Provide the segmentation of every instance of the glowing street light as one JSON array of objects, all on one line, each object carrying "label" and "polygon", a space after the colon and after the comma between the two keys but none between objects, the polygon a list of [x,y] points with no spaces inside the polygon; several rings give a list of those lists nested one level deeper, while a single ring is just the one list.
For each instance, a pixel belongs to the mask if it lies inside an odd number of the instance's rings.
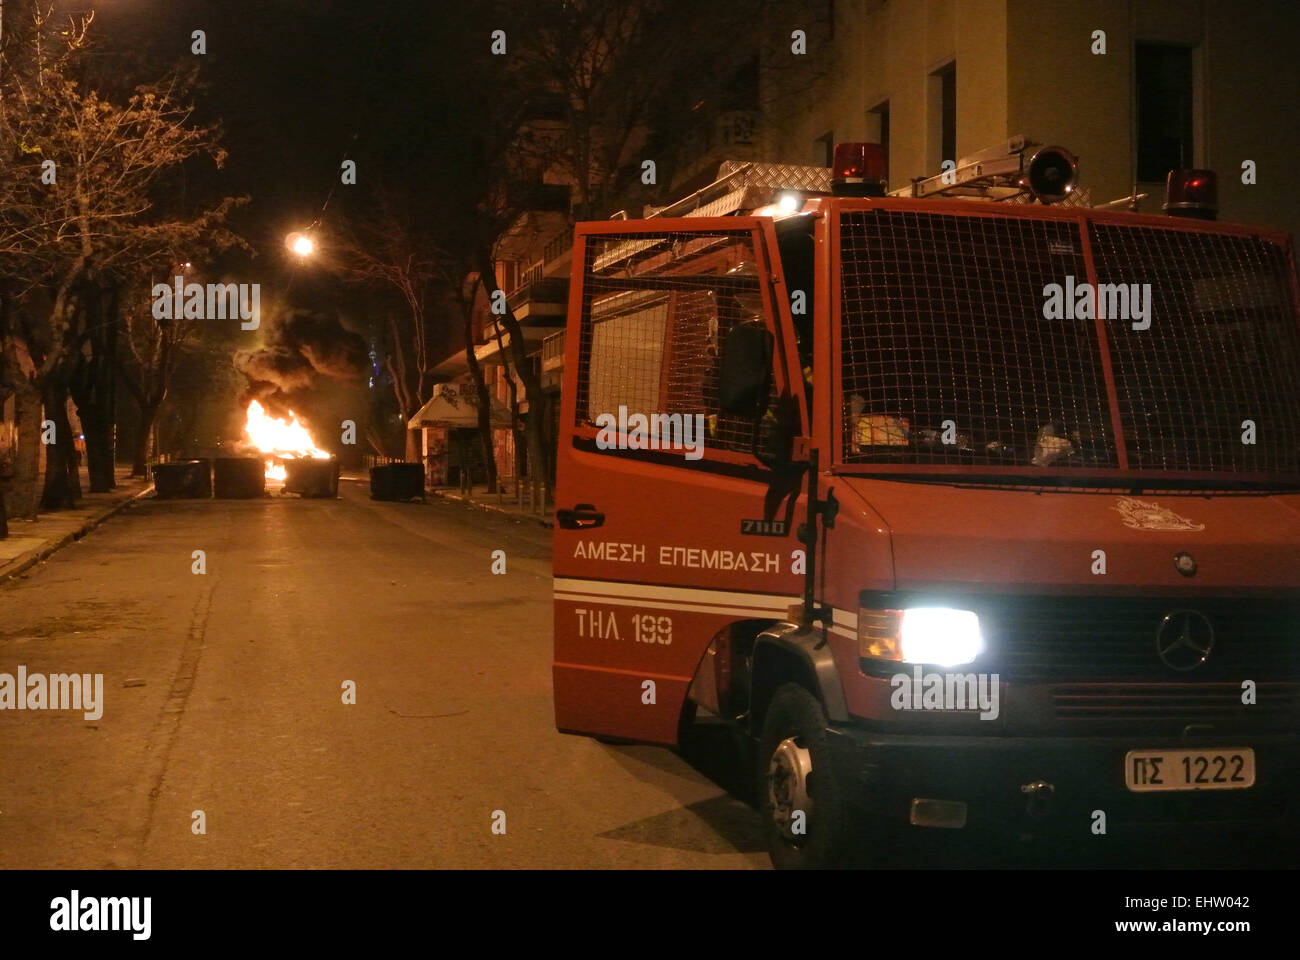
[{"label": "glowing street light", "polygon": [[307,234],[302,232],[292,232],[286,238],[286,247],[294,254],[300,258],[305,259],[313,255],[316,249],[314,240]]}]

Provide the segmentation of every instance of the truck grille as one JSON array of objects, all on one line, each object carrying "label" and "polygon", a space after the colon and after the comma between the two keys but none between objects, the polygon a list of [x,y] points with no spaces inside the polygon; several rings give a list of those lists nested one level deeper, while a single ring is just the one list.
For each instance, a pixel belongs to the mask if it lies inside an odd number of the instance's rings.
[{"label": "truck grille", "polygon": [[[1177,684],[1075,684],[1054,686],[1051,692],[1052,703],[1056,717],[1063,719],[1196,719],[1206,721],[1221,718],[1239,718],[1243,715],[1242,690],[1240,683]],[[1263,682],[1257,685],[1256,703],[1248,708],[1255,720],[1282,718],[1294,715],[1300,684]]]},{"label": "truck grille", "polygon": [[[981,626],[994,661],[1005,680],[1028,682],[1155,682],[1162,685],[1233,684],[1240,703],[1240,682],[1248,679],[1257,682],[1300,681],[1300,601],[1254,599],[1148,598],[1043,598],[1028,598],[992,605],[980,611]],[[1159,656],[1155,634],[1167,613],[1191,609],[1203,615],[1214,630],[1214,643],[1203,664],[1185,672],[1171,669]]]},{"label": "truck grille", "polygon": [[[1300,719],[1300,602],[1235,598],[1039,598],[990,603],[978,611],[994,669],[1007,681],[1045,685],[1046,707],[1056,719],[1067,721],[1208,722],[1225,729],[1247,723],[1254,729],[1288,727]],[[1202,614],[1213,629],[1213,645],[1203,663],[1185,671],[1174,670],[1161,660],[1156,643],[1156,633],[1167,614],[1190,610]],[[1242,681],[1255,682],[1255,704],[1244,706]]]}]

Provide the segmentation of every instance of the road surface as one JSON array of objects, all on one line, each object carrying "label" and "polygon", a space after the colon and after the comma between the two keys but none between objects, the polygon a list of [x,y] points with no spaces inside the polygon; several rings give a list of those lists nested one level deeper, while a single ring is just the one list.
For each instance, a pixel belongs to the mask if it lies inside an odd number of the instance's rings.
[{"label": "road surface", "polygon": [[[698,724],[693,750],[611,745],[556,733],[551,710],[551,533],[540,526],[453,502],[373,503],[364,484],[344,482],[339,500],[139,501],[0,591],[0,674],[104,674],[102,716],[87,718],[84,710],[0,710],[0,868],[768,868],[757,813],[743,801],[746,778],[724,733]],[[930,830],[892,852],[892,865],[1263,866],[1265,851],[1254,844],[1215,854],[1190,844],[1177,865],[1174,848],[1105,850],[1085,836],[1075,848],[1022,860],[1020,851],[978,846],[958,857]],[[490,572],[496,550],[505,551],[506,573]],[[207,572],[195,572],[199,550]]]},{"label": "road surface", "polygon": [[[767,867],[756,813],[679,755],[660,748],[606,745],[554,732],[550,687],[550,533],[544,528],[455,503],[397,504],[371,502],[364,484],[344,482],[339,500],[141,501],[0,591],[0,672],[104,674],[103,716],[86,720],[83,711],[0,711],[0,868],[392,868]],[[506,551],[506,574],[490,572],[494,550]],[[345,684],[355,684],[355,704],[344,704]],[[207,573],[193,572],[201,549]]]}]

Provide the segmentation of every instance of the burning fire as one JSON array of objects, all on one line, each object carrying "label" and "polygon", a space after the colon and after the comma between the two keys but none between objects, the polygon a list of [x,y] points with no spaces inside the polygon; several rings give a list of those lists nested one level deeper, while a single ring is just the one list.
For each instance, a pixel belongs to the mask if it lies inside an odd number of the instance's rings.
[{"label": "burning fire", "polygon": [[244,430],[251,443],[263,454],[267,455],[265,475],[268,480],[283,481],[286,477],[286,468],[276,460],[307,458],[329,459],[330,454],[316,446],[309,432],[290,410],[288,421],[268,415],[260,403],[254,399],[247,409]]}]

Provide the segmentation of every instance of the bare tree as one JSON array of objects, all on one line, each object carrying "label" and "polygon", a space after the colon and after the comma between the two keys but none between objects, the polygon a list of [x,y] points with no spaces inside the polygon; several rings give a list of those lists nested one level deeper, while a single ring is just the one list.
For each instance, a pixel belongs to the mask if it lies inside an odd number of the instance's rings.
[{"label": "bare tree", "polygon": [[[477,286],[467,280],[467,272],[454,256],[438,248],[422,204],[380,187],[375,190],[368,212],[338,227],[330,246],[338,250],[332,259],[339,273],[372,289],[386,290],[398,299],[405,311],[388,315],[388,347],[384,361],[391,379],[398,408],[407,423],[431,397],[436,348],[447,341],[437,334],[444,328],[451,310],[458,314],[466,347],[467,361],[479,401],[479,429],[490,491],[497,485],[490,421],[490,393],[473,348],[473,307]],[[413,430],[406,430],[406,460],[417,461],[421,458]]]},{"label": "bare tree", "polygon": [[39,95],[49,85],[61,84],[71,59],[85,47],[93,14],[70,22],[61,37],[53,30],[51,9],[38,3],[24,6],[22,17],[9,16],[0,47],[0,162],[4,165],[0,173],[0,394],[15,397],[17,440],[10,462],[5,465],[4,502],[8,515],[32,520],[36,513],[44,379],[52,365],[48,356],[57,350],[52,331],[43,323],[49,307],[47,291],[39,287],[46,266],[35,254],[62,237],[68,226],[65,212],[47,203],[41,174],[49,175],[41,162],[40,148],[27,131],[37,121],[44,107]]},{"label": "bare tree", "polygon": [[146,282],[135,285],[121,312],[127,358],[119,357],[121,380],[139,409],[138,430],[132,453],[132,476],[145,476],[152,449],[153,428],[160,408],[167,396],[182,350],[196,341],[201,322],[181,316],[170,319],[154,317],[149,292],[153,285]]},{"label": "bare tree", "polygon": [[[732,0],[723,4],[694,0],[538,0],[529,5],[518,57],[524,82],[533,82],[550,124],[531,124],[534,136],[544,142],[553,170],[573,183],[578,197],[574,208],[578,219],[604,218],[629,196],[653,197],[663,168],[672,167],[675,146],[723,111],[737,107],[758,110],[760,98],[757,69],[761,36],[757,32],[770,8],[778,5],[789,21],[790,4],[779,5],[770,0]],[[651,185],[641,182],[644,160],[655,160],[657,177]]]},{"label": "bare tree", "polygon": [[225,159],[214,128],[192,123],[192,109],[185,101],[191,77],[172,75],[159,84],[139,87],[123,100],[112,100],[78,82],[76,65],[86,46],[91,15],[57,27],[49,6],[36,5],[23,57],[6,56],[0,103],[0,155],[8,159],[4,179],[14,203],[0,203],[0,270],[8,295],[25,304],[27,310],[6,310],[2,340],[7,388],[22,400],[18,460],[12,491],[20,510],[27,511],[39,453],[39,433],[32,429],[36,396],[53,426],[53,442],[46,444],[46,473],[41,505],[47,509],[73,505],[79,493],[73,441],[64,411],[70,390],[76,394],[82,419],[91,426],[86,437],[99,453],[91,484],[112,485],[111,396],[96,388],[96,378],[114,367],[116,316],[122,280],[149,262],[177,260],[179,249],[196,256],[200,244],[222,248],[238,241],[223,225],[238,200],[229,198],[201,211],[169,210],[157,205],[157,192],[168,176],[191,159],[206,158],[220,166]]}]

